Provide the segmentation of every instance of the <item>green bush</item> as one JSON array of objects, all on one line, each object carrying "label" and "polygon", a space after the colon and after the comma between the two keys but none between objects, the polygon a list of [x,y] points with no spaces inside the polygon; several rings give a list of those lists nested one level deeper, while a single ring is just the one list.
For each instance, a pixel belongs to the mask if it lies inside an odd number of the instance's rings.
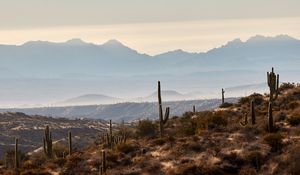
[{"label": "green bush", "polygon": [[145,137],[148,136],[150,137],[155,135],[156,131],[156,126],[152,121],[148,120],[141,120],[143,121],[139,121],[137,128],[137,135],[141,137]]}]

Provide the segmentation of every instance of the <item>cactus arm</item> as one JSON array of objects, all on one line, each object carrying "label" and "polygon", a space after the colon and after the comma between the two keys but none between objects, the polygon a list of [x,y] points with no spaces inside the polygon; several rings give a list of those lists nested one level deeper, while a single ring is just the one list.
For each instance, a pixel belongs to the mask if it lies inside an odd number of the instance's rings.
[{"label": "cactus arm", "polygon": [[170,108],[168,107],[166,107],[165,116],[163,122],[165,124],[169,118],[170,110]]}]

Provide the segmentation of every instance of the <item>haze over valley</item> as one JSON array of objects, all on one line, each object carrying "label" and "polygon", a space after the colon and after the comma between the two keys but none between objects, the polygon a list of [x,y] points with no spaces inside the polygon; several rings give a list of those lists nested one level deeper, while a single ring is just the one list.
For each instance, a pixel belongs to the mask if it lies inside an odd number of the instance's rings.
[{"label": "haze over valley", "polygon": [[276,68],[284,81],[298,81],[300,61],[300,41],[287,35],[280,35],[272,37],[258,35],[250,38],[244,42],[238,39],[232,40],[220,47],[211,49],[207,52],[191,53],[180,50],[171,51],[153,56],[141,53],[124,45],[120,41],[110,40],[102,44],[87,43],[79,39],[74,39],[61,43],[56,43],[44,41],[31,41],[21,45],[0,45],[0,58],[1,64],[0,73],[0,104],[2,108],[23,107],[64,106],[122,103],[125,102],[148,102],[155,101],[156,81],[160,80],[165,91],[170,93],[165,94],[168,101],[220,98],[220,88],[226,88],[226,97],[235,97],[244,96],[256,92],[266,92],[267,88],[265,81],[265,70],[270,69],[270,65]]}]

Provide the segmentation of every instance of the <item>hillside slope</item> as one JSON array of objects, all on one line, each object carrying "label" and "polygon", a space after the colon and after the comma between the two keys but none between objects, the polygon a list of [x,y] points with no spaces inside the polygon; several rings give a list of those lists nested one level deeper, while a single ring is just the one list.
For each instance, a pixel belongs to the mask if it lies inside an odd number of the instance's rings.
[{"label": "hillside slope", "polygon": [[[118,136],[120,133],[126,133],[128,140],[117,142],[111,150],[105,139],[100,139],[82,150],[74,152],[71,156],[65,157],[55,154],[54,159],[41,161],[37,167],[37,158],[32,155],[23,165],[20,170],[28,174],[32,173],[67,174],[99,174],[102,160],[101,155],[101,150],[106,152],[106,162],[107,174],[116,175],[160,174],[173,175],[210,175],[223,174],[227,175],[232,174],[245,175],[268,174],[288,174],[295,175],[300,173],[299,155],[300,149],[300,117],[299,113],[300,109],[300,86],[296,86],[291,84],[283,84],[280,88],[279,98],[275,101],[273,114],[274,116],[275,129],[270,134],[266,126],[268,109],[268,96],[257,94],[242,98],[236,103],[226,108],[219,108],[214,110],[198,112],[187,112],[181,117],[173,117],[168,120],[164,127],[165,131],[165,136],[160,138],[157,128],[158,122],[154,122],[149,120],[141,120],[131,127],[122,127],[122,129],[114,132],[114,136]],[[251,124],[250,113],[250,100],[254,100],[256,120],[256,124]],[[245,116],[248,116],[248,122],[245,123]],[[44,156],[42,152],[36,154],[40,156]],[[0,171],[5,172],[9,171],[2,168]]]}]

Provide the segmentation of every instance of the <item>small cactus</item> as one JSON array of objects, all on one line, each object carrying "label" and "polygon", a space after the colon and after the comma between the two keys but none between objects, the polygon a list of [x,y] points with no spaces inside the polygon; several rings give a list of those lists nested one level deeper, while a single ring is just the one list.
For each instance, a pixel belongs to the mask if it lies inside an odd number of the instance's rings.
[{"label": "small cactus", "polygon": [[225,98],[224,97],[225,91],[222,87],[222,106],[225,102]]},{"label": "small cactus", "polygon": [[251,101],[250,111],[251,115],[251,119],[252,125],[255,125],[256,123],[255,108],[254,104],[254,100]]},{"label": "small cactus", "polygon": [[102,171],[105,175],[106,171],[106,154],[105,150],[102,150]]},{"label": "small cactus", "polygon": [[112,120],[110,120],[109,123],[109,144],[111,150],[113,147],[113,141],[112,128]]},{"label": "small cactus", "polygon": [[44,133],[43,144],[44,151],[45,155],[49,158],[52,158],[52,135],[49,129],[49,126],[46,126]]},{"label": "small cactus", "polygon": [[69,156],[71,156],[72,152],[72,134],[70,130],[68,133],[68,140],[69,152]]},{"label": "small cactus", "polygon": [[17,137],[15,140],[15,169],[17,170],[19,167],[19,156],[18,145],[18,141],[19,141]]},{"label": "small cactus", "polygon": [[166,107],[165,116],[163,116],[162,101],[161,96],[161,92],[160,81],[158,81],[158,99],[159,111],[159,115],[160,123],[159,121],[160,128],[159,126],[160,132],[160,137],[163,137],[164,131],[163,125],[166,124],[167,120],[169,119],[169,115],[170,109],[169,107]]}]

